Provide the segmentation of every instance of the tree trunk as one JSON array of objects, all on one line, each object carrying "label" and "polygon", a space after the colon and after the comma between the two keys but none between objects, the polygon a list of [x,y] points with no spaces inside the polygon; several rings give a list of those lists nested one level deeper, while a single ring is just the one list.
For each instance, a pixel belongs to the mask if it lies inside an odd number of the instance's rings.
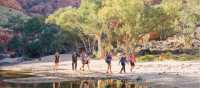
[{"label": "tree trunk", "polygon": [[85,50],[85,52],[87,52],[87,48],[86,43],[82,37],[81,40],[83,43]]},{"label": "tree trunk", "polygon": [[101,42],[101,36],[97,34],[96,36],[98,43],[98,57],[100,57],[101,59],[102,55]]},{"label": "tree trunk", "polygon": [[91,55],[92,52],[91,43],[89,38],[87,38],[88,46],[88,50]]},{"label": "tree trunk", "polygon": [[92,45],[92,51],[95,51],[96,52],[95,48],[96,46],[95,47],[96,41],[96,39],[94,39]]}]

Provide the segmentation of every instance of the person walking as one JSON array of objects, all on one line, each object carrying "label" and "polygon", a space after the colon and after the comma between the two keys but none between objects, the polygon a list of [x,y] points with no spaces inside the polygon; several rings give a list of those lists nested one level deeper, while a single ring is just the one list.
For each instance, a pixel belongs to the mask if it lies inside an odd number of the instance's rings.
[{"label": "person walking", "polygon": [[90,69],[89,64],[89,60],[88,56],[86,52],[83,52],[81,55],[82,67],[79,69],[84,71],[84,68],[87,63],[88,69],[89,71]]},{"label": "person walking", "polygon": [[129,56],[129,60],[131,68],[130,70],[132,73],[133,68],[134,70],[136,60],[136,56],[134,50]]},{"label": "person walking", "polygon": [[58,68],[60,60],[60,57],[59,52],[56,52],[54,56],[55,57],[54,62],[55,63],[54,67],[54,71],[56,71]]},{"label": "person walking", "polygon": [[72,55],[72,69],[73,71],[77,70],[77,61],[78,55],[75,51]]},{"label": "person walking", "polygon": [[122,72],[123,70],[125,74],[126,73],[126,69],[125,66],[127,62],[125,53],[123,53],[120,58],[120,61],[119,61],[122,67],[120,71],[121,74]]},{"label": "person walking", "polygon": [[108,52],[106,55],[105,61],[107,64],[107,72],[105,73],[110,73],[108,72],[112,73],[111,64],[112,59],[112,55],[111,52]]}]

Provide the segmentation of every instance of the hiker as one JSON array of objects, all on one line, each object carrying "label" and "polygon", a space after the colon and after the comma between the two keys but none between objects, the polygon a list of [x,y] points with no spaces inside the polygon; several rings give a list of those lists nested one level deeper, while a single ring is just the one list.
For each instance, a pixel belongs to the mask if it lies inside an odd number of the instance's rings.
[{"label": "hiker", "polygon": [[106,54],[105,62],[107,63],[108,67],[107,68],[107,72],[105,73],[110,73],[108,72],[112,73],[111,68],[112,55],[110,52]]},{"label": "hiker", "polygon": [[136,59],[135,52],[133,51],[129,56],[129,60],[131,67],[130,71],[132,72],[133,69],[135,65]]},{"label": "hiker", "polygon": [[89,65],[89,60],[88,56],[86,52],[82,52],[81,57],[82,65],[83,66],[79,69],[82,70],[84,71],[84,67],[87,63],[88,69],[89,70],[90,70]]},{"label": "hiker", "polygon": [[72,57],[72,69],[73,71],[77,70],[77,62],[78,54],[75,52],[73,52]]},{"label": "hiker", "polygon": [[54,71],[56,71],[58,69],[60,58],[59,52],[56,52],[54,56],[55,56],[55,61],[54,59],[55,64],[54,67]]},{"label": "hiker", "polygon": [[125,66],[127,62],[125,53],[123,53],[120,57],[120,61],[119,61],[122,66],[121,70],[120,71],[121,74],[123,70],[125,74],[126,73]]}]

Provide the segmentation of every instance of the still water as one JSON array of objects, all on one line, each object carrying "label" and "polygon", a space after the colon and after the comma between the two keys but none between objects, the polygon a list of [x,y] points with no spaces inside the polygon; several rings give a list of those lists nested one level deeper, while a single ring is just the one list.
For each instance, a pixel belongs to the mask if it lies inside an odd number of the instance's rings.
[{"label": "still water", "polygon": [[68,81],[62,82],[56,81],[52,83],[36,83],[38,84],[34,83],[28,84],[14,83],[10,83],[0,82],[0,88],[149,88],[143,84],[135,84],[134,82],[126,80],[80,80],[78,81]]}]

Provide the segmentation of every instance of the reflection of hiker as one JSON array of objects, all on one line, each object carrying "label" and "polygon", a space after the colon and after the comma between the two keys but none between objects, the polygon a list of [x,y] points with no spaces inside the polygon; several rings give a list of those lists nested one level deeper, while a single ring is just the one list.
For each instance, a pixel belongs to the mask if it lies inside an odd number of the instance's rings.
[{"label": "reflection of hiker", "polygon": [[107,69],[107,73],[109,73],[110,70],[110,73],[112,73],[111,69],[111,65],[112,57],[111,53],[107,53],[106,56],[105,61],[107,64],[108,65]]},{"label": "reflection of hiker", "polygon": [[77,68],[77,61],[78,55],[75,51],[72,55],[72,70],[76,70]]},{"label": "reflection of hiker", "polygon": [[133,69],[135,65],[136,59],[136,58],[134,51],[131,55],[130,53],[129,60],[131,67],[130,71],[132,72]]},{"label": "reflection of hiker", "polygon": [[55,62],[54,70],[56,71],[58,68],[59,63],[60,59],[60,57],[59,52],[56,52],[55,54],[55,58],[54,62]]},{"label": "reflection of hiker", "polygon": [[82,69],[84,72],[84,67],[86,63],[88,67],[88,69],[90,69],[89,66],[89,60],[88,56],[84,51],[81,55],[82,67],[79,69]]},{"label": "reflection of hiker", "polygon": [[89,83],[88,81],[85,81],[81,82],[80,88],[90,88]]},{"label": "reflection of hiker", "polygon": [[123,70],[125,74],[126,73],[125,66],[127,62],[126,58],[125,53],[123,53],[120,58],[120,61],[119,61],[122,66],[120,73],[122,73]]},{"label": "reflection of hiker", "polygon": [[[126,88],[126,81],[125,80],[121,80],[121,88]],[[131,88],[132,88],[132,87],[131,86]]]},{"label": "reflection of hiker", "polygon": [[60,88],[60,82],[53,82],[53,88]]}]

